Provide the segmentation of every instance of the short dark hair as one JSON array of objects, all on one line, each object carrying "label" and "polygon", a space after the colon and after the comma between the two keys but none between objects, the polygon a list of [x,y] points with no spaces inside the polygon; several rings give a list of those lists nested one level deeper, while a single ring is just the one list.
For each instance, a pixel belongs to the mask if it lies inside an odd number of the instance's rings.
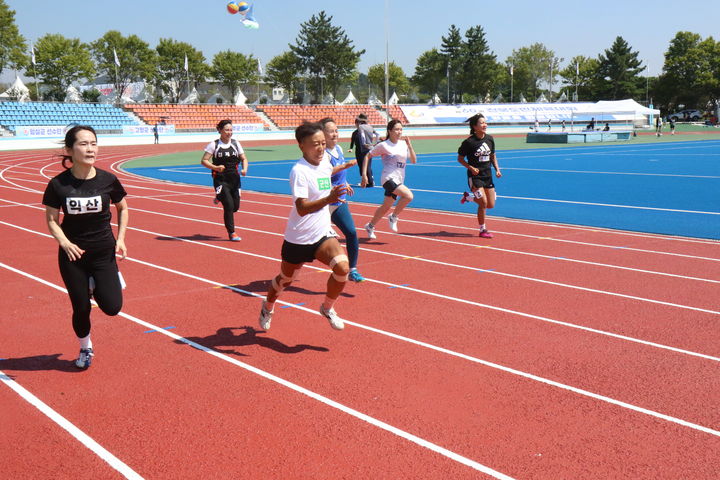
[{"label": "short dark hair", "polygon": [[295,129],[295,137],[298,143],[300,143],[306,138],[313,135],[318,132],[321,132],[323,129],[320,123],[314,122],[302,121],[304,122]]},{"label": "short dark hair", "polygon": [[470,127],[470,134],[473,135],[474,133],[474,128],[478,123],[480,120],[485,118],[483,114],[482,113],[478,113],[467,119]]},{"label": "short dark hair", "polygon": [[218,132],[222,130],[227,124],[232,124],[232,121],[229,119],[224,119],[220,121],[217,123],[216,128]]},{"label": "short dark hair", "polygon": [[[97,141],[97,135],[93,127],[86,125],[75,125],[66,131],[64,142],[64,147],[68,149],[72,149],[77,140],[77,134],[81,131],[88,131],[92,133]],[[66,155],[61,155],[62,159],[62,166],[67,169],[71,168],[66,165],[66,161],[70,161],[72,164],[72,156]]]},{"label": "short dark hair", "polygon": [[318,121],[318,122],[321,126],[324,129],[328,122],[329,123],[336,123],[334,119],[330,117],[325,117]]}]

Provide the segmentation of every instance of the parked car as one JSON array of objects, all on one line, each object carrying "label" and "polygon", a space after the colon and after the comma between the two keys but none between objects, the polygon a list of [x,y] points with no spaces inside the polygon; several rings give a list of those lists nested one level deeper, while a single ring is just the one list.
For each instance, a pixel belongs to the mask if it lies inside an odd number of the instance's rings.
[{"label": "parked car", "polygon": [[699,121],[702,117],[702,113],[700,110],[692,109],[686,109],[675,113],[669,114],[666,119],[670,120],[671,119],[675,121]]}]

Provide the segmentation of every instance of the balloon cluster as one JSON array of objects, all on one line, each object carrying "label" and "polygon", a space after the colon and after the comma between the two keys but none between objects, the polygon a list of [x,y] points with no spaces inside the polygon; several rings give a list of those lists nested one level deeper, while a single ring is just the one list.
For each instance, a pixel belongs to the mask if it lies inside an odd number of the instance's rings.
[{"label": "balloon cluster", "polygon": [[231,14],[239,14],[242,22],[244,26],[251,29],[255,29],[259,28],[259,24],[254,17],[253,12],[253,7],[250,3],[243,1],[232,1],[227,4],[227,11]]}]

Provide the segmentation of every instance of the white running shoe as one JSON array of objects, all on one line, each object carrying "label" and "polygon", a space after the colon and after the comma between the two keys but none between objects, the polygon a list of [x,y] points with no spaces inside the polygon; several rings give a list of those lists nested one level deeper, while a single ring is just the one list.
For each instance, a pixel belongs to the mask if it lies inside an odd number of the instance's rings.
[{"label": "white running shoe", "polygon": [[259,324],[262,330],[266,330],[270,329],[272,317],[274,312],[272,311],[268,311],[265,306],[266,301],[263,301],[259,319]]},{"label": "white running shoe", "polygon": [[398,222],[398,218],[395,214],[390,214],[388,217],[389,226],[391,230],[392,231],[396,233],[398,232],[397,224]]},{"label": "white running shoe", "polygon": [[333,308],[326,310],[323,304],[321,304],[319,311],[321,315],[325,317],[329,322],[332,328],[336,330],[344,330],[344,325],[343,320],[339,317]]},{"label": "white running shoe", "polygon": [[375,231],[375,227],[371,225],[369,223],[364,226],[364,227],[370,239],[376,239]]},{"label": "white running shoe", "polygon": [[90,367],[94,353],[92,348],[81,348],[79,355],[75,362],[76,367],[84,370]]}]

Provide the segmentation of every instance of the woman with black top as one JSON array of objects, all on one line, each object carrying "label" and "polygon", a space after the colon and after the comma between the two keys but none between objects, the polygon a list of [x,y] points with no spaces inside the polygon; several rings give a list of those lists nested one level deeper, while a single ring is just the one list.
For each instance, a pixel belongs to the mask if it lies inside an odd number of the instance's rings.
[{"label": "woman with black top", "polygon": [[[220,120],[216,127],[220,134],[220,138],[211,142],[205,147],[203,156],[201,160],[201,164],[212,171],[213,183],[216,195],[213,203],[222,203],[224,212],[224,222],[230,241],[238,241],[242,239],[235,233],[234,214],[239,210],[241,189],[240,175],[245,176],[247,172],[248,162],[243,149],[239,142],[231,138],[233,134],[233,127],[231,119]],[[242,162],[242,170],[238,169],[239,162]]]},{"label": "woman with black top", "polygon": [[[94,353],[90,333],[91,294],[104,314],[113,316],[118,314],[122,306],[122,279],[119,274],[116,259],[118,253],[121,259],[126,257],[125,235],[128,221],[128,210],[125,198],[126,192],[115,175],[94,166],[98,153],[97,138],[92,126],[75,126],[66,133],[62,163],[66,170],[49,181],[42,202],[46,207],[46,220],[50,232],[59,244],[59,269],[72,303],[72,325],[80,344],[80,354],[75,363],[78,368],[87,369],[91,364]],[[117,210],[118,236],[115,240],[110,223],[110,203],[115,204]],[[63,222],[59,223],[60,209],[63,213]]]}]

